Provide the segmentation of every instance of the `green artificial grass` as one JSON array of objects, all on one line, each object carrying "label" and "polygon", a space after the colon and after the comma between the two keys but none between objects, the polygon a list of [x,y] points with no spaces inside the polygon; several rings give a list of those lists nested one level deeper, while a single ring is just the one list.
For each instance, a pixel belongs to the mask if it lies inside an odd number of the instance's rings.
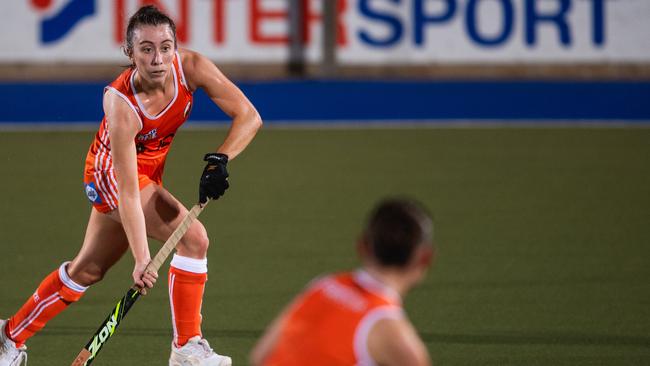
[{"label": "green artificial grass", "polygon": [[[402,194],[420,199],[434,213],[438,258],[425,281],[405,298],[405,307],[437,365],[650,365],[650,129],[474,128],[470,129],[264,129],[244,153],[229,164],[232,186],[223,198],[207,207],[200,218],[210,234],[209,277],[203,307],[203,333],[218,352],[231,355],[237,365],[247,364],[247,354],[269,321],[311,278],[323,273],[352,269],[358,264],[354,246],[367,212],[379,198]],[[44,276],[75,255],[81,245],[90,208],[82,189],[82,168],[92,132],[0,132],[1,199],[0,212],[0,317],[7,318],[29,297]],[[131,283],[132,258],[128,252],[109,274],[28,343],[30,366],[69,364]],[[93,365],[143,365],[166,364],[172,337],[164,266],[157,287],[135,305]],[[225,136],[225,129],[210,131],[181,131],[177,136],[166,168],[165,186],[189,207],[196,201],[203,154],[216,148]],[[152,242],[152,253],[159,244]]]}]

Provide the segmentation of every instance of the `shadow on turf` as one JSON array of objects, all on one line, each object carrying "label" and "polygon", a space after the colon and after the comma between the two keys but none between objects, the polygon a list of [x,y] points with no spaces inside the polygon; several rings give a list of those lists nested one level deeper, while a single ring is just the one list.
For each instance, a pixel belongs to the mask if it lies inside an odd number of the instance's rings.
[{"label": "shadow on turf", "polygon": [[[587,334],[553,333],[526,334],[522,333],[463,334],[419,333],[426,343],[475,344],[496,345],[500,344],[517,345],[553,345],[576,346],[592,345],[599,346],[626,346],[650,348],[650,337],[642,336],[618,336]],[[256,339],[261,336],[263,330],[204,330],[203,335],[207,338],[223,338]],[[142,328],[138,329],[120,329],[120,333],[126,336],[138,336],[171,337],[171,330],[167,328]],[[43,331],[43,335],[55,336],[66,335],[91,335],[94,329],[79,327],[57,327]]]}]

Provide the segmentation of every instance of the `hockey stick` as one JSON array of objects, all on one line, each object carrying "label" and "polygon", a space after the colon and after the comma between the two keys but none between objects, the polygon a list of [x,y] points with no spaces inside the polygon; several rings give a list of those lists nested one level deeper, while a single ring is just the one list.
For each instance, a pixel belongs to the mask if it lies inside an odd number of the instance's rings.
[{"label": "hockey stick", "polygon": [[[122,320],[139,297],[140,293],[138,288],[131,287],[124,296],[117,304],[73,362],[71,366],[83,366],[90,365],[94,360],[99,351],[113,334]],[[144,272],[157,272],[171,252],[174,249],[189,227],[199,215],[207,203],[194,205],[179,225],[174,231],[146,268]]]}]

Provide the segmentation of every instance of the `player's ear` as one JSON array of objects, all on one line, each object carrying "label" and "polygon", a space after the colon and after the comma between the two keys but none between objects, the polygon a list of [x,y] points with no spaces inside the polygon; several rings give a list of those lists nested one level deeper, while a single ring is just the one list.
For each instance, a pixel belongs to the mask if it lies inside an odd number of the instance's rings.
[{"label": "player's ear", "polygon": [[371,252],[365,233],[364,233],[358,238],[357,243],[357,253],[359,257],[359,258],[364,259],[368,258],[371,256]]},{"label": "player's ear", "polygon": [[128,47],[128,46],[129,45],[125,44],[121,46],[123,54],[130,60],[132,66],[136,65],[135,64],[133,56],[133,49]]},{"label": "player's ear", "polygon": [[435,259],[435,251],[432,245],[419,245],[418,252],[416,256],[416,265],[420,268],[429,268],[432,264]]}]

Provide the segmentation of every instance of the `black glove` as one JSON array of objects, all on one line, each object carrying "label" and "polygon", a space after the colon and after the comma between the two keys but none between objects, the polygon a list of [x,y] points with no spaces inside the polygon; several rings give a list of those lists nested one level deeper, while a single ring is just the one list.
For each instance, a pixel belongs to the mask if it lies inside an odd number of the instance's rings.
[{"label": "black glove", "polygon": [[204,169],[200,180],[199,193],[199,202],[203,204],[207,202],[208,199],[217,199],[225,193],[225,191],[229,186],[228,177],[229,175],[226,168],[228,160],[228,156],[220,153],[209,153],[205,155],[204,160],[208,162]]}]

